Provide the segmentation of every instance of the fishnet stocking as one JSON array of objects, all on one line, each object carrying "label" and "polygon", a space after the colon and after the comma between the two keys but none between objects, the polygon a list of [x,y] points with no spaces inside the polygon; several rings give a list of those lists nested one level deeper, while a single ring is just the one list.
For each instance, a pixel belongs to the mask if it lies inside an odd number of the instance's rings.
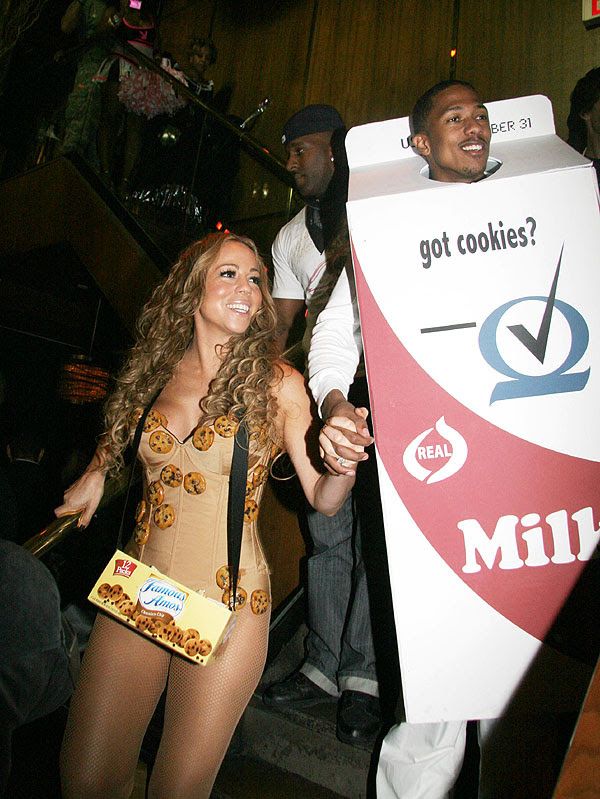
[{"label": "fishnet stocking", "polygon": [[149,799],[204,799],[209,797],[216,776],[236,726],[260,679],[265,663],[268,638],[269,613],[256,617],[247,606],[238,616],[233,633],[212,664],[205,668],[197,667],[179,658],[172,658],[167,694],[163,735],[149,786]]},{"label": "fishnet stocking", "polygon": [[127,799],[130,795],[143,736],[166,684],[167,688],[164,729],[148,790],[149,799],[208,799],[219,768],[236,726],[262,674],[267,651],[269,614],[254,615],[248,606],[238,616],[236,625],[229,639],[211,664],[202,667],[186,662],[106,616],[98,615],[83,662],[81,674],[71,705],[61,756],[61,771],[64,799],[92,799],[109,796],[113,799]]},{"label": "fishnet stocking", "polygon": [[85,654],[79,679],[71,703],[61,754],[61,776],[64,799],[100,798],[127,799],[130,795],[143,736],[166,683],[171,655],[164,649],[102,614],[98,614]]}]

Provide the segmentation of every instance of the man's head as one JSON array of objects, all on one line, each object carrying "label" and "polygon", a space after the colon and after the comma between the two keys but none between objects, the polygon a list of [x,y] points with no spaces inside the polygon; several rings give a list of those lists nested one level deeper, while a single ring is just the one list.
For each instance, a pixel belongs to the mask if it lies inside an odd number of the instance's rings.
[{"label": "man's head", "polygon": [[282,139],[287,155],[286,168],[293,174],[297,189],[303,198],[319,198],[325,193],[334,174],[335,165],[331,145],[331,139],[333,131],[344,127],[344,123],[336,109],[328,105],[309,105],[294,114],[284,125]]},{"label": "man's head", "polygon": [[600,135],[600,66],[591,70],[583,77],[576,84],[570,98],[570,110],[567,122],[569,133],[568,143],[582,153],[589,144],[589,138],[595,135],[596,137]]},{"label": "man's head", "polygon": [[488,159],[491,134],[487,112],[472,84],[460,81],[445,81],[435,85],[418,99],[411,116],[411,125],[413,145],[421,156],[428,162],[431,179],[445,182],[475,182],[483,177]]}]

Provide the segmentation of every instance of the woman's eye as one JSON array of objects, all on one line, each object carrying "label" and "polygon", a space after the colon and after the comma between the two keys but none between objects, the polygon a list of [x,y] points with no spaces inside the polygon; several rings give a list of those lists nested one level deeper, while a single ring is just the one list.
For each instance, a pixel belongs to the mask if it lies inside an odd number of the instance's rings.
[{"label": "woman's eye", "polygon": [[220,272],[220,276],[227,277],[234,277],[236,272],[232,269],[225,269]]},{"label": "woman's eye", "polygon": [[258,286],[261,284],[261,278],[258,276],[254,276],[250,278],[250,280],[251,282]]}]

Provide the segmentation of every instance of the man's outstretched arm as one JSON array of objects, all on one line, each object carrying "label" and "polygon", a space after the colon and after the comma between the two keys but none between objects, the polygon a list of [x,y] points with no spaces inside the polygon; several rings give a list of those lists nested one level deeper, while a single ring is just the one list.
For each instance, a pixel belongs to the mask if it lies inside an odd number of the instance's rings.
[{"label": "man's outstretched arm", "polygon": [[372,442],[366,423],[367,410],[355,408],[347,399],[349,389],[354,379],[362,350],[359,332],[360,326],[353,279],[345,270],[341,275],[326,306],[319,316],[313,331],[308,359],[310,387],[324,422],[325,445],[322,453],[327,466],[332,472],[345,473],[347,467],[344,461],[360,461],[369,457],[361,450]]}]

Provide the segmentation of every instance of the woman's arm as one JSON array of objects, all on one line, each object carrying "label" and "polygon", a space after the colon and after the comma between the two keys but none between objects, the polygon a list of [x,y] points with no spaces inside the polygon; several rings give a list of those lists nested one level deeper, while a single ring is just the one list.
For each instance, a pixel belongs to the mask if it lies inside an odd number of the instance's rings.
[{"label": "woman's arm", "polygon": [[65,491],[63,504],[55,509],[55,515],[59,517],[81,512],[78,522],[78,527],[87,527],[103,496],[106,473],[104,466],[105,461],[102,446],[99,446],[86,470],[78,480]]},{"label": "woman's arm", "polygon": [[319,455],[318,424],[315,410],[309,396],[305,380],[298,372],[284,364],[284,376],[279,387],[278,396],[283,423],[283,434],[284,444],[298,476],[307,499],[316,510],[328,516],[334,515],[342,505],[354,483],[355,478],[356,462],[351,463],[344,474],[323,474]]}]

